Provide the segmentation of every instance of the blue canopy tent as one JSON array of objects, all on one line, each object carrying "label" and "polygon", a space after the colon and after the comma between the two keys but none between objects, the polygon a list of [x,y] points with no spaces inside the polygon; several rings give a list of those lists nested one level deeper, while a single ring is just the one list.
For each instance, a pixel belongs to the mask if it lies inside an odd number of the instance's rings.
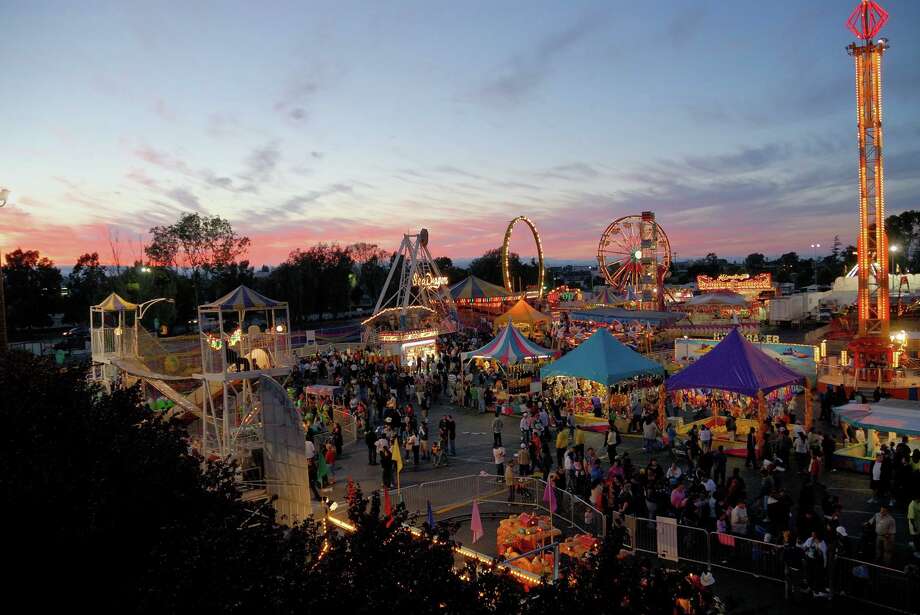
[{"label": "blue canopy tent", "polygon": [[607,328],[601,328],[574,350],[541,369],[541,376],[543,380],[557,376],[566,376],[590,380],[609,386],[636,376],[647,375],[664,375],[665,371],[662,366],[627,347],[614,338]]},{"label": "blue canopy tent", "polygon": [[694,363],[668,379],[666,386],[667,391],[691,389],[712,389],[729,391],[753,397],[761,391],[765,394],[785,386],[804,383],[804,377],[757,348],[742,336],[737,329],[733,329],[723,340]]}]

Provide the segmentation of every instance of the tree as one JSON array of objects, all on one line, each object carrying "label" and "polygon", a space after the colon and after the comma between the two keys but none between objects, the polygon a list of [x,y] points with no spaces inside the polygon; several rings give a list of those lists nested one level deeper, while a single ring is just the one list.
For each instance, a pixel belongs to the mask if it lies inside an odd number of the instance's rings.
[{"label": "tree", "polygon": [[79,257],[67,279],[68,294],[65,307],[65,319],[69,322],[87,322],[89,307],[101,301],[109,291],[110,286],[106,268],[100,264],[98,252],[85,253]]},{"label": "tree", "polygon": [[174,225],[152,227],[150,231],[152,238],[150,244],[145,247],[145,254],[156,264],[162,266],[183,267],[195,271],[229,265],[247,252],[250,242],[248,237],[238,235],[228,221],[218,216],[203,216],[197,213],[185,213]]},{"label": "tree", "polygon": [[766,257],[760,253],[751,253],[745,259],[744,266],[747,271],[752,274],[758,273],[764,271],[766,267]]},{"label": "tree", "polygon": [[375,244],[357,243],[347,247],[354,264],[354,281],[351,295],[352,303],[361,304],[365,299],[369,302],[374,302],[381,292],[387,276],[388,270],[394,254],[380,248]]},{"label": "tree", "polygon": [[322,536],[314,523],[287,529],[276,524],[271,506],[259,509],[243,502],[234,482],[235,468],[220,463],[203,466],[201,459],[190,454],[182,426],[158,419],[141,401],[136,388],[107,394],[87,382],[85,368],[58,370],[50,361],[25,353],[0,354],[0,418],[7,429],[0,455],[5,472],[0,481],[0,495],[7,504],[2,513],[6,527],[17,527],[6,546],[17,562],[6,581],[28,587],[38,579],[55,579],[55,591],[33,594],[35,604],[59,598],[75,603],[93,603],[101,611],[160,613],[194,610],[256,612],[282,604],[291,610],[306,599],[308,564],[322,549]]},{"label": "tree", "polygon": [[[469,273],[479,278],[500,286],[504,286],[503,272],[501,258],[501,248],[496,248],[471,261],[469,268]],[[517,253],[510,252],[508,257],[509,273],[514,289],[522,289],[537,284],[540,265],[533,259],[527,264],[522,263]]]},{"label": "tree", "polygon": [[451,258],[444,256],[434,258],[434,261],[442,275],[446,276],[448,278],[449,284],[454,284],[469,276],[469,270],[455,266]]},{"label": "tree", "polygon": [[335,244],[319,243],[304,251],[299,249],[291,252],[287,260],[270,274],[268,287],[275,296],[288,298],[293,319],[302,323],[307,315],[326,312],[338,312],[348,309],[352,287],[351,280],[354,264],[348,249]]},{"label": "tree", "polygon": [[61,296],[62,275],[51,260],[40,255],[39,251],[18,249],[6,255],[6,262],[2,268],[5,280],[6,314],[8,327],[11,331],[50,326],[52,321],[49,315],[58,311],[62,305]]},{"label": "tree", "polygon": [[152,236],[150,244],[145,247],[145,254],[155,265],[164,267],[185,268],[191,271],[195,296],[195,303],[198,304],[198,295],[201,271],[208,273],[232,266],[238,258],[246,254],[251,241],[247,237],[237,235],[230,222],[218,216],[203,216],[197,213],[187,213],[181,215],[177,222],[168,226],[156,226],[149,229]]}]

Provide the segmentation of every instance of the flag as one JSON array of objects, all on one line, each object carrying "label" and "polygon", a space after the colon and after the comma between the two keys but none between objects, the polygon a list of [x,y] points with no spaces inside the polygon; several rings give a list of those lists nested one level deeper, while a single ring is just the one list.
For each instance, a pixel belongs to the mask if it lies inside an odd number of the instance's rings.
[{"label": "flag", "polygon": [[557,504],[553,486],[551,482],[548,481],[544,492],[543,501],[546,502],[549,509],[551,513],[555,512],[557,508]]},{"label": "flag", "polygon": [[391,448],[392,450],[392,459],[396,466],[397,476],[403,468],[402,454],[400,449],[400,445],[398,440],[396,440]]},{"label": "flag", "polygon": [[386,527],[390,527],[393,523],[392,510],[389,494],[389,488],[385,486],[383,487],[384,497],[384,510],[387,521],[386,522]]},{"label": "flag", "polygon": [[427,503],[427,522],[430,528],[434,530],[435,524],[435,520],[430,501],[430,499]]},{"label": "flag", "polygon": [[471,524],[472,542],[474,543],[484,536],[484,531],[478,507],[478,503],[475,499],[473,502]]}]

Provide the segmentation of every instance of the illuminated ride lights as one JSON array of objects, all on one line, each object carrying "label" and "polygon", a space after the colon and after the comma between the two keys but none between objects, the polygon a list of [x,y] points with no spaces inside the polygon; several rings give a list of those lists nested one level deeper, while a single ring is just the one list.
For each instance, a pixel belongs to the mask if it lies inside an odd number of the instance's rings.
[{"label": "illuminated ride lights", "polygon": [[641,303],[642,309],[664,309],[665,294],[664,281],[670,274],[671,252],[669,238],[650,211],[641,214],[622,217],[613,221],[603,232],[598,246],[597,255],[599,271],[610,287],[622,294],[632,293]]},{"label": "illuminated ride lights", "polygon": [[[863,44],[853,43],[846,48],[854,59],[859,163],[858,171],[859,191],[859,232],[857,244],[858,312],[859,322],[858,337],[862,340],[857,346],[867,352],[878,353],[889,341],[890,300],[889,295],[889,252],[885,221],[881,62],[888,45],[887,39],[872,40],[888,20],[888,13],[872,0],[862,0],[847,21],[847,27]],[[858,364],[865,363],[859,352],[853,352]],[[865,354],[869,360],[879,359]]]},{"label": "illuminated ride lights", "polygon": [[544,257],[541,240],[538,232],[533,222],[525,216],[519,216],[510,221],[505,233],[501,252],[501,256],[503,280],[505,288],[508,292],[514,292],[510,271],[510,242],[514,225],[518,222],[524,222],[530,229],[537,247],[538,265],[537,298],[542,298],[544,290]]},{"label": "illuminated ride lights", "polygon": [[752,276],[749,274],[721,274],[717,278],[713,278],[704,274],[697,275],[697,286],[700,291],[752,291],[773,290],[772,274],[765,272]]}]

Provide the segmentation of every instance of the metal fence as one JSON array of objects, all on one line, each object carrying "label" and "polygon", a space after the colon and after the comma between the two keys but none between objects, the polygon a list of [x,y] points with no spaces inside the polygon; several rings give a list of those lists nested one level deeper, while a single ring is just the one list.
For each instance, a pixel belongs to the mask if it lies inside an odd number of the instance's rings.
[{"label": "metal fence", "polygon": [[[652,554],[663,560],[692,563],[704,566],[708,569],[720,568],[788,584],[793,582],[785,563],[783,546],[726,533],[712,532],[699,528],[677,524],[673,520],[663,521],[628,516],[623,519],[628,532],[628,546],[637,551]],[[858,605],[878,607],[901,613],[920,613],[920,577],[887,567],[842,557],[830,557],[829,584],[834,599]]]},{"label": "metal fence", "polygon": [[[475,500],[481,503],[508,504],[509,490],[502,477],[490,475],[472,475],[422,483],[391,490],[390,495],[392,499],[403,503],[409,513],[417,515],[417,524],[424,522],[428,504],[435,510],[439,510],[446,514],[453,510],[464,509]],[[554,489],[556,509],[553,513],[554,523],[602,538],[606,535],[606,520],[603,513],[575,495],[559,489]],[[539,478],[526,477],[516,479],[514,499],[515,505],[538,509],[544,514],[550,514],[548,504],[544,499],[546,483]]]},{"label": "metal fence", "polygon": [[911,576],[902,571],[874,564],[837,556],[830,563],[830,586],[835,598],[860,604],[883,608],[902,613],[920,613],[920,578]]}]

